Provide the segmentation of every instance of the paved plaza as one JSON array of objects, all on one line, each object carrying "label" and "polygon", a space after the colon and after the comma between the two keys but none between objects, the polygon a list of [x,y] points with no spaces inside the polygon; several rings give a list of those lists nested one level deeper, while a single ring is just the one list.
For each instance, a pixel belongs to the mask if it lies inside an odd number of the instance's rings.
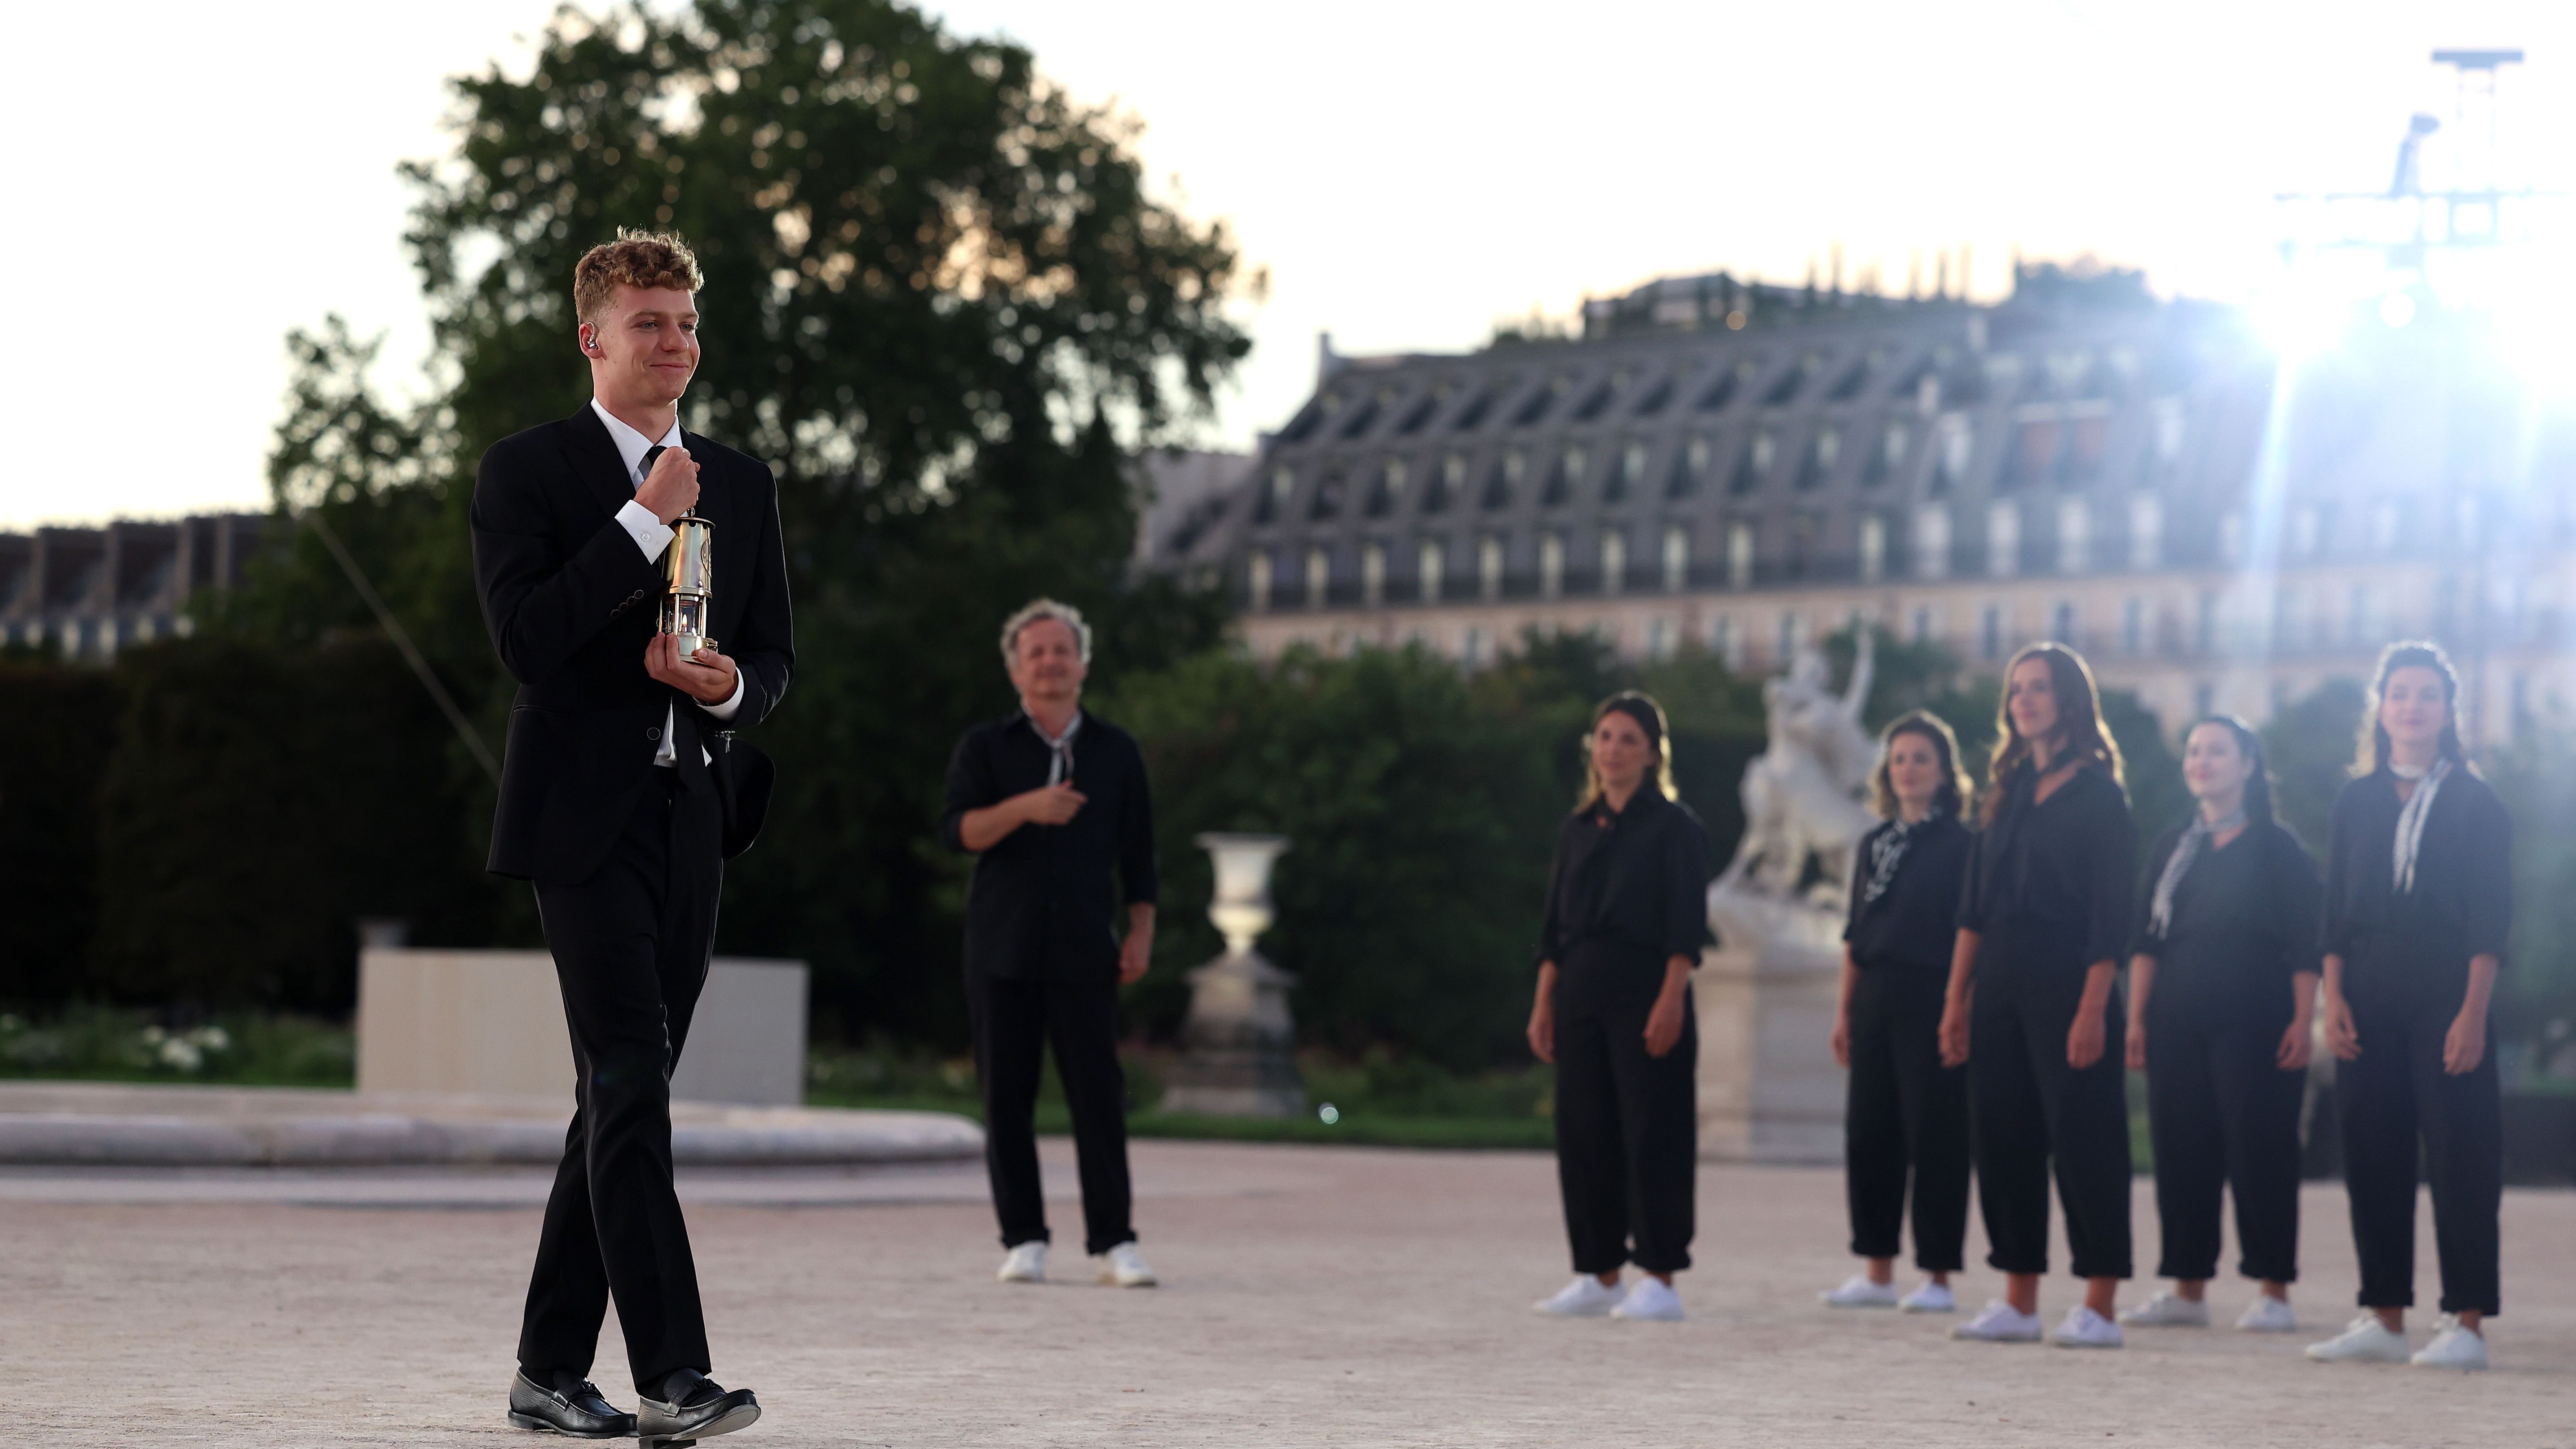
[{"label": "paved plaza", "polygon": [[[1838,1172],[1711,1165],[1700,1174],[1698,1267],[1681,1280],[1693,1321],[1677,1325],[1545,1321],[1527,1307],[1567,1276],[1547,1156],[1146,1142],[1135,1146],[1143,1244],[1169,1286],[1125,1293],[1079,1281],[1079,1211],[1058,1196],[1059,1284],[998,1286],[992,1224],[974,1166],[689,1172],[683,1177],[722,1380],[758,1388],[768,1417],[727,1444],[754,1446],[1565,1445],[2576,1445],[2576,1192],[2512,1190],[2505,1199],[2506,1313],[2494,1326],[2494,1373],[2313,1366],[2290,1339],[2211,1331],[2136,1331],[2122,1353],[1952,1344],[1944,1320],[1822,1310],[1814,1295],[1846,1274]],[[431,1445],[535,1442],[500,1422],[517,1310],[534,1241],[543,1178],[529,1172],[11,1169],[0,1173],[0,1343],[15,1443],[46,1445]],[[2346,1318],[2355,1279],[2339,1188],[2308,1191],[2300,1311],[2320,1335]],[[631,1403],[613,1320],[596,1378]],[[2154,1219],[2144,1180],[2136,1194],[2142,1265],[2153,1267]],[[1049,1182],[1061,1195],[1073,1181],[1066,1143],[1047,1143]],[[1960,1283],[1971,1307],[1998,1287],[1981,1268]],[[2052,1320],[2076,1293],[2061,1276],[2043,1294]],[[2230,1316],[2248,1290],[2228,1281],[2213,1296]]]}]

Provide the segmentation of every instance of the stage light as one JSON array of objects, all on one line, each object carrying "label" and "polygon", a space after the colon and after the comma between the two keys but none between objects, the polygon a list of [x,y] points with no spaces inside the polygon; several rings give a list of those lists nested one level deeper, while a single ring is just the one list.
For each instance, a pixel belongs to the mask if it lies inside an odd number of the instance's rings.
[{"label": "stage light", "polygon": [[2393,291],[2382,298],[2378,310],[2381,321],[2391,329],[2402,329],[2413,321],[2417,311],[2414,299],[2405,291]]}]

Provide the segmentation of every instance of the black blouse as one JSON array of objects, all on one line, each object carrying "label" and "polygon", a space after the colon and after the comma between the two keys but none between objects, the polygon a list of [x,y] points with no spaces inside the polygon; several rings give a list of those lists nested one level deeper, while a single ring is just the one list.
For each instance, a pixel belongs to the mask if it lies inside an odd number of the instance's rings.
[{"label": "black blouse", "polygon": [[2398,896],[2393,882],[2394,836],[2401,808],[2394,775],[2384,769],[2346,783],[2335,803],[2322,921],[2321,951],[2347,958],[2390,951],[2430,957],[2464,970],[2468,959],[2485,953],[2504,960],[2512,912],[2511,818],[2492,787],[2464,767],[2456,764],[2442,783],[2423,825],[2412,891]]},{"label": "black blouse", "polygon": [[1650,955],[1656,966],[1675,955],[1697,959],[1706,938],[1707,844],[1704,830],[1690,808],[1649,787],[1639,789],[1623,810],[1612,811],[1600,800],[1568,816],[1561,826],[1551,870],[1538,957],[1565,967],[1580,946],[1606,946],[1627,955]]},{"label": "black blouse", "polygon": [[1844,937],[1856,966],[1865,970],[1887,968],[1948,972],[1962,884],[1975,836],[1953,815],[1933,815],[1914,827],[1892,882],[1875,902],[1864,901],[1874,842],[1897,827],[1891,820],[1865,835],[1858,848],[1852,878],[1850,910]]},{"label": "black blouse", "polygon": [[2214,1024],[2286,1025],[2294,1011],[2291,976],[2321,969],[2310,927],[2323,898],[2316,864],[2292,833],[2274,821],[2249,826],[2223,849],[2202,848],[2177,884],[2168,928],[2160,934],[2150,924],[2153,893],[2187,826],[2164,832],[2152,848],[2136,906],[2138,934],[2132,950],[2157,962],[2148,1010],[2160,1018],[2179,1011]]},{"label": "black blouse", "polygon": [[2056,963],[2082,968],[2102,960],[2119,960],[2128,943],[2129,902],[2134,880],[2135,830],[2123,790],[2105,769],[2086,764],[2042,802],[2036,799],[2036,772],[2026,768],[2006,786],[2007,796],[1990,826],[1977,836],[1959,902],[1957,926],[2057,954],[2079,951],[2076,961]]}]

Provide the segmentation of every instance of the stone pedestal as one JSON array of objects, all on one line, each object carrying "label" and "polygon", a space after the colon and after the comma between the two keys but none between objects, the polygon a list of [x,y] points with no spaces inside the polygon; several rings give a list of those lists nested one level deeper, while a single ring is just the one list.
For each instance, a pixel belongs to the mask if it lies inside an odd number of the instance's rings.
[{"label": "stone pedestal", "polygon": [[[457,1093],[553,1098],[570,1110],[575,1078],[562,1000],[552,960],[545,952],[370,948],[361,952],[357,1021],[357,1086],[364,1093]],[[801,962],[716,958],[671,1083],[673,1098],[688,1101],[794,1106],[803,1103],[808,968]]]},{"label": "stone pedestal", "polygon": [[1227,952],[1190,973],[1193,995],[1162,1105],[1163,1110],[1228,1116],[1293,1117],[1305,1111],[1305,1097],[1294,1057],[1295,1037],[1287,993],[1296,978],[1270,964],[1252,945],[1273,918],[1266,884],[1272,864],[1290,842],[1278,836],[1208,832],[1196,839],[1212,855],[1216,880],[1208,915],[1226,939]]},{"label": "stone pedestal", "polygon": [[1700,1036],[1698,1070],[1699,1152],[1706,1160],[1836,1164],[1842,1159],[1846,1072],[1835,1063],[1829,1042],[1839,986],[1840,952],[1810,941],[1776,939],[1759,948],[1710,948],[1694,981]]}]

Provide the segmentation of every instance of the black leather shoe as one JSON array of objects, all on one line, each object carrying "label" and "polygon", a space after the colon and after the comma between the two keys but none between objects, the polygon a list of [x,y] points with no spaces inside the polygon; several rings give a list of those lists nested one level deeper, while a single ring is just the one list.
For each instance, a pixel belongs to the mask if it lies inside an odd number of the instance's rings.
[{"label": "black leather shoe", "polygon": [[757,1421],[761,1412],[753,1391],[746,1389],[727,1391],[695,1370],[674,1371],[660,1387],[667,1400],[640,1396],[635,1432],[644,1449],[684,1449],[698,1440],[742,1429]]},{"label": "black leather shoe", "polygon": [[509,1423],[524,1429],[589,1439],[627,1438],[636,1434],[636,1416],[615,1409],[593,1384],[562,1371],[553,1375],[555,1387],[541,1387],[523,1370],[516,1374],[509,1395]]}]

